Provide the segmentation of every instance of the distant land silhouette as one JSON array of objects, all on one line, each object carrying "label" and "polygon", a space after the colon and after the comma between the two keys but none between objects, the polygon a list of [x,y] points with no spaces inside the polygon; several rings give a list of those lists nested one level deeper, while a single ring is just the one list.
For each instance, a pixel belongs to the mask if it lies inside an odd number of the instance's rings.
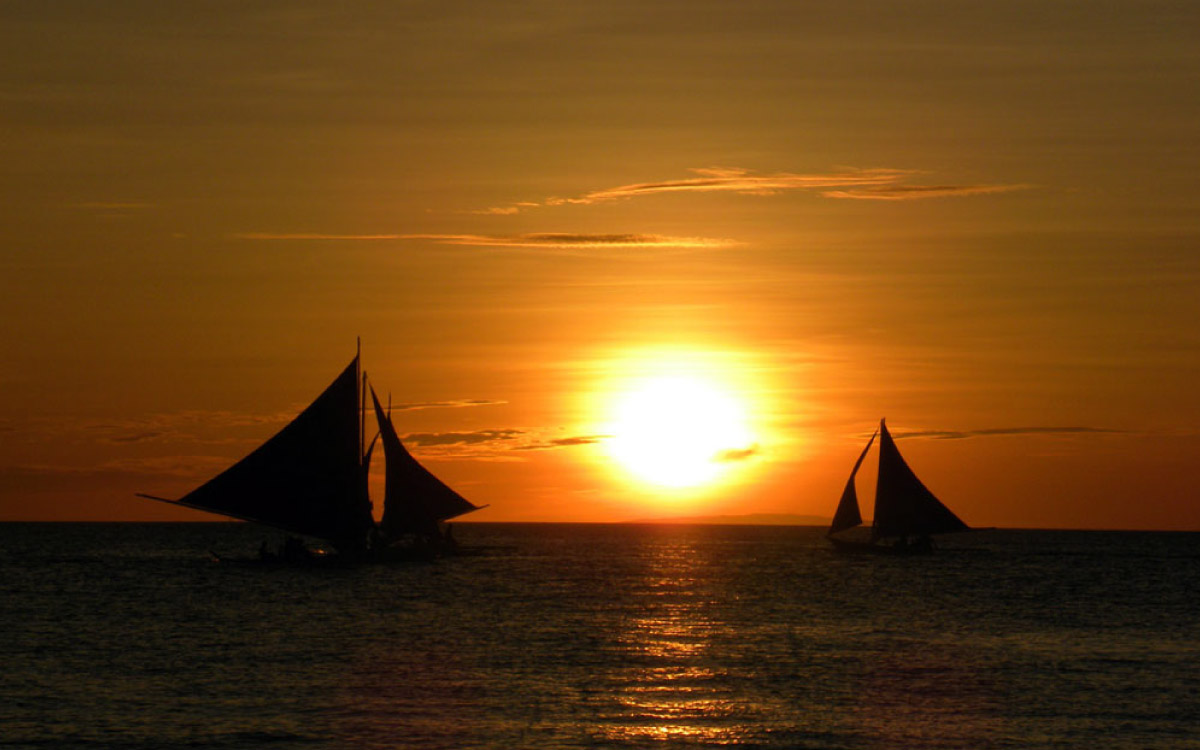
[{"label": "distant land silhouette", "polygon": [[756,513],[750,514],[683,516],[674,516],[632,519],[625,523],[658,523],[738,525],[829,526],[831,517],[811,515]]}]

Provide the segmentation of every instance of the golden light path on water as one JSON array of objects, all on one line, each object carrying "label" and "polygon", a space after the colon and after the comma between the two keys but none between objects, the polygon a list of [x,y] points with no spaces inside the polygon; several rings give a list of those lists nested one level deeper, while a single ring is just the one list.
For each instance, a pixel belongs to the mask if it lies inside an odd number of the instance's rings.
[{"label": "golden light path on water", "polygon": [[730,686],[726,668],[715,664],[710,654],[714,639],[725,637],[732,625],[723,621],[715,610],[703,569],[708,563],[692,545],[680,540],[647,551],[645,574],[638,587],[650,602],[643,614],[631,618],[617,640],[630,668],[622,671],[608,688],[612,709],[604,723],[594,729],[597,740],[618,744],[667,741],[694,742],[719,745],[739,744],[751,731],[745,720],[756,715],[761,708],[751,705]]}]

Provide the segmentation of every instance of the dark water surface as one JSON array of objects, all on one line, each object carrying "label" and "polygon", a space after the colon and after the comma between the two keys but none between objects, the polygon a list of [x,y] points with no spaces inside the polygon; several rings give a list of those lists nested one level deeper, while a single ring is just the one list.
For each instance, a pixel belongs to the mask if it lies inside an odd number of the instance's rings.
[{"label": "dark water surface", "polygon": [[0,748],[676,748],[1200,748],[1200,533],[992,531],[951,539],[931,558],[850,558],[831,554],[818,528],[460,524],[455,535],[465,544],[491,545],[489,554],[431,563],[337,569],[253,568],[210,562],[207,551],[252,554],[263,532],[242,524],[0,524]]}]

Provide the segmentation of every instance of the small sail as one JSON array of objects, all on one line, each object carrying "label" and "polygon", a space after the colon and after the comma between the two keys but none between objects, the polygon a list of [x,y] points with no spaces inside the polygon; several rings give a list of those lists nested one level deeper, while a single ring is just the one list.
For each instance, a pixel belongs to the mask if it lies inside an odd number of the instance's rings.
[{"label": "small sail", "polygon": [[860,525],[862,520],[855,487],[855,478],[878,432],[875,432],[871,437],[855,463],[843,492],[827,536]]},{"label": "small sail", "polygon": [[479,509],[442,482],[414,459],[401,442],[390,418],[384,411],[372,387],[371,392],[384,449],[386,470],[384,510],[381,526],[385,535],[392,539],[407,533],[425,534],[435,532],[437,523]]},{"label": "small sail", "polygon": [[937,534],[969,530],[967,526],[929,491],[910,469],[899,452],[883,421],[880,423],[881,442],[873,530],[873,538],[896,536]]},{"label": "small sail", "polygon": [[233,466],[179,500],[179,504],[260,523],[296,533],[324,539],[342,548],[362,545],[373,522],[359,452],[359,428],[358,359],[357,355],[343,373],[307,408],[276,435]]},{"label": "small sail", "polygon": [[[362,486],[361,493],[367,500],[367,508],[371,515],[371,523],[372,529],[375,525],[374,520],[374,507],[370,500],[370,491],[369,487],[370,471],[370,467],[375,446],[380,436],[377,433],[372,439],[363,456],[360,474],[360,479]],[[361,421],[365,421],[365,409],[362,410],[363,417]]]}]

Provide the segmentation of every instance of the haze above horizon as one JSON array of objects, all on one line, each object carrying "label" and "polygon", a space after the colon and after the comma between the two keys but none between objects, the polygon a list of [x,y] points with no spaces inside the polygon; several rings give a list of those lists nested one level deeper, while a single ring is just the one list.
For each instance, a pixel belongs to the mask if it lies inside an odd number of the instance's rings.
[{"label": "haze above horizon", "polygon": [[531,3],[162,5],[117,2],[11,3],[0,8],[2,202],[0,206],[0,520],[182,520],[212,517],[132,497],[137,490],[177,498],[240,458],[284,425],[346,366],[361,335],[364,365],[412,452],[441,478],[480,505],[479,521],[619,521],[632,518],[831,514],[855,458],[882,416],[926,484],[972,527],[1200,530],[1200,325],[1200,45],[1200,6],[1190,2],[839,3]]}]

